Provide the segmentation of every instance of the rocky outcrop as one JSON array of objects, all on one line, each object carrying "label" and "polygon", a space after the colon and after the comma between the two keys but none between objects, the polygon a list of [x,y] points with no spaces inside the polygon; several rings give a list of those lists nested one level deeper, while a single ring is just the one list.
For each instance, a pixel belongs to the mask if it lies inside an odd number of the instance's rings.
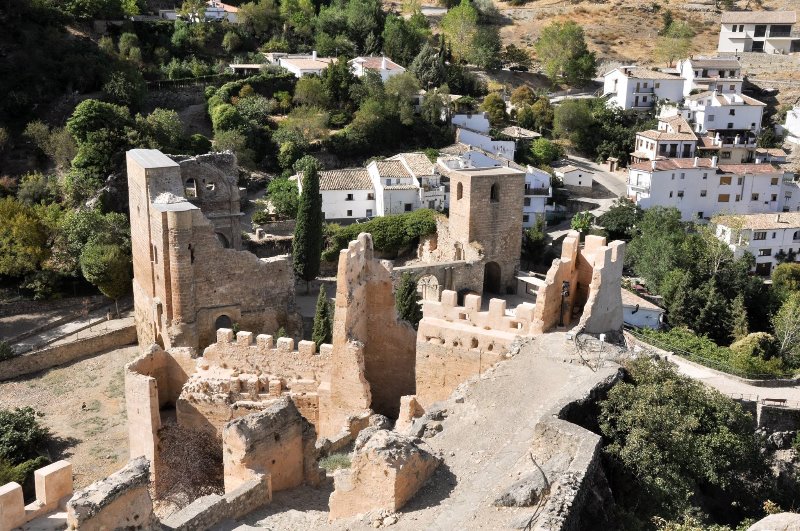
[{"label": "rocky outcrop", "polygon": [[159,528],[153,513],[153,504],[148,490],[149,478],[149,462],[144,456],[132,460],[122,469],[107,478],[94,483],[74,495],[67,504],[67,520],[69,529],[79,529],[83,531],[92,531],[106,529],[136,529],[144,531]]},{"label": "rocky outcrop", "polygon": [[800,531],[800,514],[796,513],[779,513],[769,515],[749,527],[747,531]]},{"label": "rocky outcrop", "polygon": [[440,463],[440,459],[433,455],[429,447],[424,443],[385,429],[381,429],[374,432],[371,437],[356,448],[350,469],[337,471],[335,475],[335,489],[330,498],[330,519],[342,518],[381,509],[394,511],[405,505],[428,479]]}]

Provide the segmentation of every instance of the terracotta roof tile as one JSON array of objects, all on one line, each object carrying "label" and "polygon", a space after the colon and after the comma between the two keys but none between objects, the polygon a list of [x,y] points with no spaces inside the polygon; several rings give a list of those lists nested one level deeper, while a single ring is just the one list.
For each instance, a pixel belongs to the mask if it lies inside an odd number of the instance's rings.
[{"label": "terracotta roof tile", "polygon": [[323,171],[319,173],[320,181],[320,191],[333,190],[373,190],[373,186],[369,174],[365,168],[350,168],[346,169],[342,169]]}]

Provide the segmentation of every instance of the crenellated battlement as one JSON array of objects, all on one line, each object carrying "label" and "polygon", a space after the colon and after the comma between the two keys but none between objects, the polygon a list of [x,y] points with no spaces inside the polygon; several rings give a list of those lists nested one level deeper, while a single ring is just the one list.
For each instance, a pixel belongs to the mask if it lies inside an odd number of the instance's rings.
[{"label": "crenellated battlement", "polygon": [[482,297],[474,294],[467,294],[464,299],[464,306],[457,305],[457,292],[449,290],[443,290],[440,301],[425,301],[423,305],[423,319],[431,320],[435,319],[455,323],[467,324],[485,331],[509,332],[515,335],[526,334],[533,319],[534,304],[524,303],[517,307],[514,314],[509,316],[506,312],[507,306],[505,299],[490,298],[488,311],[481,311],[482,303]]}]

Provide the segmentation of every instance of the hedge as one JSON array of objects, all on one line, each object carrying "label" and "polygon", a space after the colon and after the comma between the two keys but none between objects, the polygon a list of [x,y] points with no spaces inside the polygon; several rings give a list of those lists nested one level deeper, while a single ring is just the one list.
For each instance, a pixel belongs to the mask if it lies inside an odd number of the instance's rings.
[{"label": "hedge", "polygon": [[332,261],[336,260],[340,251],[346,248],[350,241],[357,239],[358,235],[363,232],[370,233],[373,237],[374,249],[381,252],[396,252],[417,242],[419,238],[436,232],[436,220],[437,212],[430,209],[420,209],[412,212],[375,218],[368,222],[342,226],[334,224],[327,224],[325,229],[326,245],[321,258],[326,261]]}]

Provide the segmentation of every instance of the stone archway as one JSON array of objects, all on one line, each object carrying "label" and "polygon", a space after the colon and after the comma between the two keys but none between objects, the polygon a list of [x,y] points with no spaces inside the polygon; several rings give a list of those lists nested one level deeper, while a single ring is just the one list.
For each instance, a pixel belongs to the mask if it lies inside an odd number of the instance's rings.
[{"label": "stone archway", "polygon": [[483,289],[484,293],[488,293],[501,294],[501,267],[495,262],[486,262],[484,269],[484,276]]},{"label": "stone archway", "polygon": [[417,284],[417,290],[420,296],[423,301],[439,301],[441,288],[438,279],[433,275],[427,275],[420,278]]},{"label": "stone archway", "polygon": [[214,326],[215,330],[222,328],[226,328],[230,329],[233,327],[233,323],[231,319],[228,315],[223,314],[216,318]]},{"label": "stone archway", "polygon": [[220,244],[226,249],[231,247],[230,243],[227,237],[223,234],[219,232],[216,232],[215,234]]}]

